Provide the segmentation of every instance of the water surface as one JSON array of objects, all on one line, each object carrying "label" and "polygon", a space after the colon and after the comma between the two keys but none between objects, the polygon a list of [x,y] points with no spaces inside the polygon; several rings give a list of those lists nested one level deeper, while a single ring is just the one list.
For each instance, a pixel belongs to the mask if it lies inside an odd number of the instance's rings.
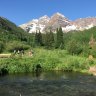
[{"label": "water surface", "polygon": [[88,74],[75,73],[69,72],[71,73],[66,72],[62,72],[58,71],[60,72],[44,72],[36,74],[35,73],[25,74],[13,75],[9,75],[1,77],[0,78],[0,96],[96,96],[96,77],[88,75]]}]

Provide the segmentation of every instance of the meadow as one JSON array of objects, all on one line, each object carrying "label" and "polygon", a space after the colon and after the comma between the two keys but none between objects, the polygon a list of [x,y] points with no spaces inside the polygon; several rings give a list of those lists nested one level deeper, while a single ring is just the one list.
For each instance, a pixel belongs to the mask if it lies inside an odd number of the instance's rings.
[{"label": "meadow", "polygon": [[91,66],[95,65],[96,61],[95,59],[91,60],[85,57],[78,55],[80,56],[74,55],[69,55],[67,51],[66,50],[62,50],[58,49],[49,50],[42,48],[33,48],[34,52],[33,56],[29,56],[28,53],[28,51],[25,52],[24,56],[18,55],[19,54],[15,55],[10,56],[12,57],[6,58],[0,58],[0,72],[2,75],[2,72],[9,73],[9,74],[14,73],[23,73],[36,72],[37,68],[38,64],[40,68],[43,71],[55,70],[58,71],[73,71],[84,72],[88,72],[88,71],[90,67]]}]

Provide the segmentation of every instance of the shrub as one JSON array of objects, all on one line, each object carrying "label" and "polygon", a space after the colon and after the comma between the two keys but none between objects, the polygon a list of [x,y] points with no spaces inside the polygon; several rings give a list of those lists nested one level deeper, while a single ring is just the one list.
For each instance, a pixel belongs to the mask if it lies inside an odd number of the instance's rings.
[{"label": "shrub", "polygon": [[3,52],[4,48],[4,43],[0,41],[0,53]]},{"label": "shrub", "polygon": [[95,44],[91,50],[90,48],[90,54],[94,57],[96,58],[96,46]]},{"label": "shrub", "polygon": [[77,54],[77,55],[81,53],[83,49],[78,42],[75,41],[77,40],[73,40],[69,41],[69,42],[67,46],[67,50],[70,54],[74,55],[72,54]]},{"label": "shrub", "polygon": [[22,42],[17,41],[13,41],[8,43],[7,44],[7,49],[9,52],[13,52],[15,50],[26,50],[30,48],[30,46]]}]

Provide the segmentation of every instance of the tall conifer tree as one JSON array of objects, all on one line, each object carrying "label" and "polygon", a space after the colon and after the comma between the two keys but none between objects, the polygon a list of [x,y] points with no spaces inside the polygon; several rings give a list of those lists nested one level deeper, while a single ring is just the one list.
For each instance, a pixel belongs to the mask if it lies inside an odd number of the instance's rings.
[{"label": "tall conifer tree", "polygon": [[40,46],[44,45],[43,44],[42,37],[42,35],[39,29],[38,37],[38,41]]},{"label": "tall conifer tree", "polygon": [[63,49],[64,47],[64,46],[63,33],[61,26],[58,30],[57,28],[57,32],[56,36],[57,34],[56,43],[56,48],[59,48]]},{"label": "tall conifer tree", "polygon": [[35,36],[35,45],[40,46],[44,45],[43,44],[42,37],[41,31],[40,33],[40,30],[38,34],[36,31]]},{"label": "tall conifer tree", "polygon": [[50,32],[46,32],[46,34],[45,45],[47,49],[50,49],[54,47],[54,41],[55,43],[54,39],[54,35],[52,31],[50,29]]}]

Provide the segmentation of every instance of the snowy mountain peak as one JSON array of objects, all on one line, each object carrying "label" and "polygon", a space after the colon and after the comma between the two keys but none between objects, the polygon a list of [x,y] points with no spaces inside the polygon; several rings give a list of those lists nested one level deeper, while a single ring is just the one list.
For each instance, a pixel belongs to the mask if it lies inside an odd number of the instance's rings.
[{"label": "snowy mountain peak", "polygon": [[31,21],[35,22],[38,22],[38,19],[34,19]]},{"label": "snowy mountain peak", "polygon": [[66,17],[64,15],[58,12],[54,15],[62,16],[60,17]]},{"label": "snowy mountain peak", "polygon": [[38,19],[34,19],[30,21],[27,23],[20,25],[20,27],[27,31],[27,32],[32,33],[40,30],[42,33],[46,31],[53,30],[51,31],[55,32],[57,28],[62,27],[63,31],[66,32],[73,30],[83,30],[91,28],[95,26],[96,26],[96,17],[92,17],[80,18],[74,21],[71,21],[63,15],[60,13],[58,12],[54,14],[50,17],[49,17],[46,15],[43,16]]},{"label": "snowy mountain peak", "polygon": [[50,19],[47,25],[45,26],[44,31],[46,31],[47,29],[47,31],[51,30],[55,31],[57,28],[62,27],[67,27],[65,26],[70,25],[70,20],[68,20],[65,16],[60,13],[56,12],[58,13],[53,14]]},{"label": "snowy mountain peak", "polygon": [[38,19],[51,19],[46,15],[43,16]]},{"label": "snowy mountain peak", "polygon": [[32,20],[25,24],[37,23],[38,23],[38,19],[34,19]]},{"label": "snowy mountain peak", "polygon": [[53,18],[67,18],[65,16],[58,12],[54,14],[50,17]]}]

